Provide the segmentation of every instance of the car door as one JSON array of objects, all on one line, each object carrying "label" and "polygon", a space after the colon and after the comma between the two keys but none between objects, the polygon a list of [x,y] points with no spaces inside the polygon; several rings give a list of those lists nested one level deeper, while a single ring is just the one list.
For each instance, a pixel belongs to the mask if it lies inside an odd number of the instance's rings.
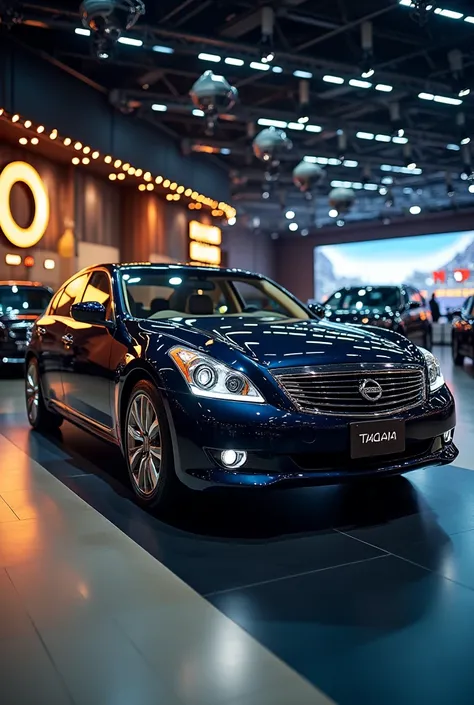
[{"label": "car door", "polygon": [[406,319],[406,331],[407,337],[415,343],[421,346],[424,342],[426,325],[426,315],[424,311],[424,301],[419,291],[418,291],[412,287],[407,287],[406,290],[408,301],[407,307],[408,309]]},{"label": "car door", "polygon": [[458,328],[458,335],[459,347],[461,354],[471,357],[473,354],[473,341],[474,335],[473,331],[474,317],[474,297],[470,296],[464,303],[461,309],[461,319]]},{"label": "car door", "polygon": [[[112,393],[114,376],[110,366],[111,353],[114,340],[114,332],[104,326],[78,322],[71,319],[66,333],[68,340],[68,353],[63,375],[64,392],[66,405],[74,412],[87,420],[92,421],[107,429],[113,429],[112,406]],[[96,269],[92,272],[82,297],[82,302],[99,302],[105,306],[107,319],[113,320],[114,312],[110,274],[104,269]]]},{"label": "car door", "polygon": [[67,349],[65,345],[65,338],[70,318],[70,311],[71,305],[81,300],[89,275],[83,274],[73,278],[57,292],[45,314],[39,318],[36,324],[36,333],[39,340],[38,353],[43,392],[46,398],[60,403],[64,403],[64,394],[62,377]]}]

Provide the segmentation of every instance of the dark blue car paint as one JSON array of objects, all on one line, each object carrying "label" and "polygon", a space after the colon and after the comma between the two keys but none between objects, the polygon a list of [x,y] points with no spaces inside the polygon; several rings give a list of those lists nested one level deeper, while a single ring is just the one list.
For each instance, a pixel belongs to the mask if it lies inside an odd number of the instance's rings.
[{"label": "dark blue car paint", "polygon": [[[122,445],[121,416],[129,380],[139,375],[152,379],[160,391],[170,427],[176,471],[183,484],[199,489],[221,485],[254,486],[339,482],[358,477],[405,472],[423,466],[450,463],[458,453],[453,443],[440,447],[440,436],[455,426],[454,400],[446,386],[429,395],[424,404],[392,416],[406,421],[407,447],[421,448],[424,442],[423,451],[407,458],[383,458],[360,464],[341,461],[349,446],[349,418],[299,412],[275,380],[272,372],[295,366],[355,363],[365,366],[407,364],[425,369],[424,358],[419,349],[402,336],[388,331],[366,327],[362,329],[315,319],[263,321],[247,317],[201,317],[193,323],[164,320],[137,320],[127,314],[118,280],[119,266],[101,266],[111,277],[115,311],[115,328],[107,330],[110,349],[108,360],[86,369],[89,380],[89,403],[73,411],[43,384],[43,393],[48,405],[75,423],[118,445]],[[195,348],[241,371],[255,384],[268,403],[236,402],[198,397],[192,394],[168,353],[177,344]],[[213,452],[227,448],[248,450],[249,460],[245,467],[233,472],[221,469]],[[38,357],[42,377],[47,363],[38,330],[56,323],[47,313],[35,326],[27,354]],[[100,386],[93,382],[97,376],[110,383],[110,414],[108,422],[96,411],[105,400],[94,398]],[[319,465],[315,471],[308,465],[309,459],[332,454],[339,464]],[[94,336],[86,336],[87,346],[93,345]],[[66,364],[75,365],[74,352]],[[232,270],[220,270],[227,276],[235,274]],[[179,268],[173,267],[172,274],[179,274]],[[304,468],[298,461],[304,457]]]}]

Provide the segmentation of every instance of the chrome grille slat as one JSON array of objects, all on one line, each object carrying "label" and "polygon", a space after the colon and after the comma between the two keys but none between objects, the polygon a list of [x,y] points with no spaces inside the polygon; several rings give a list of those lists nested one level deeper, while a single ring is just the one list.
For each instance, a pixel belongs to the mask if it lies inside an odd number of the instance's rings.
[{"label": "chrome grille slat", "polygon": [[[426,385],[424,371],[418,367],[378,367],[370,368],[351,366],[351,370],[332,370],[325,371],[324,367],[314,368],[294,368],[289,372],[275,373],[278,382],[299,410],[309,413],[319,413],[356,416],[371,416],[404,410],[422,404],[426,397]],[[364,398],[358,389],[362,380],[373,380],[379,384],[382,390],[382,395],[378,401],[370,401]]]}]

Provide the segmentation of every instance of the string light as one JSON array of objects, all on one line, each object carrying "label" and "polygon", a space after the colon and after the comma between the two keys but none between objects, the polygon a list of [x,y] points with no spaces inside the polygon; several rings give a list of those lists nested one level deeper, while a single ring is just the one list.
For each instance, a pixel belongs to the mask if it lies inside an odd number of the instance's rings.
[{"label": "string light", "polygon": [[[153,177],[151,171],[146,171],[142,177],[149,184],[138,184],[139,191],[154,190],[153,180],[158,185],[162,184],[164,188],[169,188],[177,193],[167,195],[167,200],[179,200],[182,194],[187,198],[192,198],[197,202],[188,204],[189,209],[201,209],[203,204],[213,209],[213,213],[225,214],[227,219],[235,217],[236,211],[230,206],[222,202],[218,203],[214,200],[199,193],[160,176]],[[91,152],[91,147],[82,145],[80,141],[73,142],[72,138],[64,137],[61,142],[66,148],[72,144],[76,151],[82,151],[84,155],[91,155],[81,159],[75,156],[71,160],[74,165],[82,164],[86,165],[90,164],[91,159],[98,159],[101,153],[97,150]],[[107,164],[113,163],[115,168],[122,166],[123,171],[138,178],[142,176],[143,170],[132,166],[127,162],[122,164],[122,160],[106,155],[103,160]],[[44,125],[39,125],[34,128],[31,120],[24,120],[23,125],[26,129],[34,129],[37,134],[42,135],[46,129]],[[125,180],[125,173],[116,174],[111,172],[109,179],[113,181],[117,179]],[[59,136],[58,131],[55,127],[49,134],[49,139],[56,140]],[[10,118],[13,123],[17,123],[22,119],[20,115],[15,113]],[[30,143],[35,146],[39,144],[39,139],[35,136],[30,138]],[[22,136],[19,140],[20,145],[28,145],[28,138]],[[3,108],[0,108],[0,116],[8,117]]]},{"label": "string light", "polygon": [[166,196],[166,200],[170,201],[173,200],[173,194],[167,194]]}]

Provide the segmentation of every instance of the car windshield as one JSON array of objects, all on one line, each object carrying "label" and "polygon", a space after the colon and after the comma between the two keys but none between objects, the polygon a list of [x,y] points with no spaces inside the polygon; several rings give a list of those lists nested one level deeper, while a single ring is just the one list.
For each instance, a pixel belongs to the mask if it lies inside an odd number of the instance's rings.
[{"label": "car windshield", "polygon": [[47,288],[32,286],[13,285],[0,285],[0,314],[19,313],[42,313],[46,308],[51,298],[51,293]]},{"label": "car windshield", "polygon": [[400,294],[398,289],[394,287],[385,287],[352,287],[339,290],[327,299],[325,305],[333,310],[340,310],[387,309],[385,308],[395,309],[400,306]]},{"label": "car windshield", "polygon": [[281,289],[268,280],[238,274],[234,275],[223,272],[179,269],[139,268],[122,268],[120,272],[125,301],[131,316],[144,319],[193,318],[200,316],[217,316],[221,317],[242,316],[271,319],[289,318],[305,320],[311,318],[306,310]]}]

